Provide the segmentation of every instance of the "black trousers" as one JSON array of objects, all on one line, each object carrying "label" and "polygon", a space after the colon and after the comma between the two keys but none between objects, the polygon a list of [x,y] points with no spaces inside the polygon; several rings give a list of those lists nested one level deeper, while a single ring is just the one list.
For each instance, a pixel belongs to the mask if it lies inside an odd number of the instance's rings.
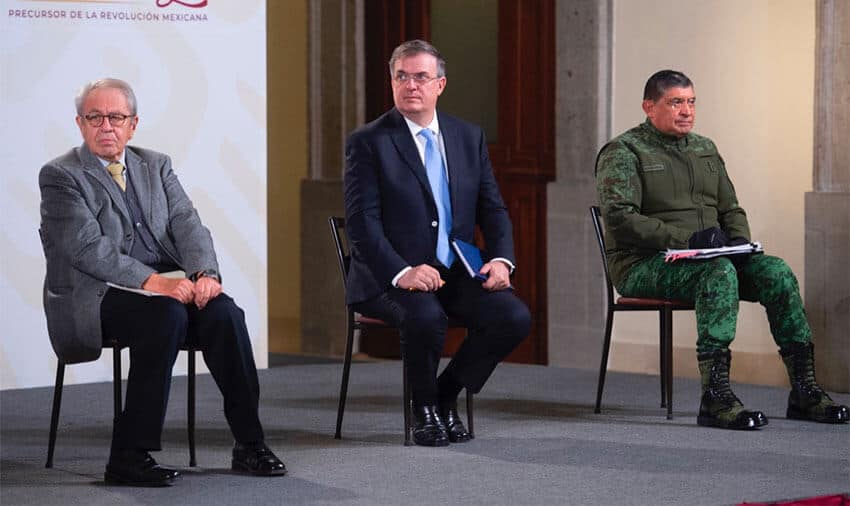
[{"label": "black trousers", "polygon": [[445,339],[449,316],[468,327],[468,336],[442,373],[475,393],[479,392],[495,368],[529,333],[531,322],[530,313],[526,305],[509,290],[490,292],[481,288],[481,282],[469,277],[460,262],[455,262],[451,269],[439,268],[442,278],[447,283],[436,292],[414,292],[393,288],[372,299],[352,305],[354,310],[366,316],[379,318],[392,324],[400,330],[402,354],[407,365],[413,400],[418,405],[435,403],[438,397],[437,384],[437,370]]},{"label": "black trousers", "polygon": [[200,311],[193,305],[185,305],[172,298],[163,296],[148,297],[110,288],[101,303],[101,315],[103,335],[129,347],[130,365],[124,408],[113,430],[113,449],[160,450],[161,436],[168,401],[172,370],[179,348],[187,340],[200,349],[211,374],[223,395],[225,416],[236,440],[241,443],[263,442],[264,436],[258,415],[259,383],[243,312],[228,295],[222,294],[212,300]]}]

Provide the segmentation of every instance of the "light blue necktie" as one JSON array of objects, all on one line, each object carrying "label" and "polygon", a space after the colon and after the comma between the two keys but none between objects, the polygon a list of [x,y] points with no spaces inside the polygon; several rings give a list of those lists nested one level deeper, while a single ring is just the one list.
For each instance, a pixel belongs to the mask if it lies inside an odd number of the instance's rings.
[{"label": "light blue necktie", "polygon": [[424,163],[432,192],[438,212],[438,238],[436,252],[437,259],[447,267],[451,266],[456,256],[449,246],[449,235],[452,225],[451,201],[445,166],[434,135],[430,129],[424,128],[418,133],[426,139]]}]

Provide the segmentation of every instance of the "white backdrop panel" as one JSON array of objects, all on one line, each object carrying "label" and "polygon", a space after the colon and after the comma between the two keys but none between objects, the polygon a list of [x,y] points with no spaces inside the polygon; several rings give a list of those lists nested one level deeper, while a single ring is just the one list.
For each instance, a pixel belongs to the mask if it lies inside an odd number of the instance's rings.
[{"label": "white backdrop panel", "polygon": [[[245,311],[258,367],[267,367],[266,140],[265,0],[105,0],[69,1],[2,0],[0,71],[0,161],[0,292],[3,324],[0,333],[0,385],[2,389],[49,385],[54,381],[56,359],[48,340],[41,299],[45,265],[38,236],[39,214],[38,171],[44,163],[82,142],[74,120],[73,96],[85,82],[102,77],[118,77],[132,84],[139,102],[140,123],[133,144],[171,154],[175,171],[213,234],[226,290]],[[111,380],[111,360],[108,353],[98,361],[67,368],[66,383]],[[185,357],[181,354],[174,373],[185,373]]]}]

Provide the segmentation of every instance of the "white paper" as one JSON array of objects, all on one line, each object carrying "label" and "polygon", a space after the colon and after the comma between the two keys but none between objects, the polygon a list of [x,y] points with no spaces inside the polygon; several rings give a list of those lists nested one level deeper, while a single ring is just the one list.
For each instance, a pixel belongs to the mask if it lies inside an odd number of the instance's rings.
[{"label": "white paper", "polygon": [[665,255],[665,262],[672,262],[682,259],[707,259],[722,256],[741,254],[762,253],[763,249],[760,242],[753,242],[742,245],[722,247],[718,248],[692,249],[669,249],[661,253]]},{"label": "white paper", "polygon": [[[110,282],[106,282],[107,286],[118,289],[146,296],[164,296],[164,294],[154,292],[138,288],[127,287]],[[170,271],[158,274],[161,276],[176,279],[186,278],[185,272],[181,270],[176,271]]]}]

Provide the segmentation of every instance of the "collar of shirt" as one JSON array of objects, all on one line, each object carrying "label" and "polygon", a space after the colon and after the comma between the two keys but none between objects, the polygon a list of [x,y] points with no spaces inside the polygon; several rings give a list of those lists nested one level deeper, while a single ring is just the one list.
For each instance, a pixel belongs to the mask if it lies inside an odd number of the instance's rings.
[{"label": "collar of shirt", "polygon": [[[423,136],[419,135],[419,132],[424,128],[405,117],[404,119],[417,147],[420,158],[424,166],[424,160],[426,140]],[[443,159],[447,172],[448,170],[448,166],[445,151],[444,141],[439,128],[438,116],[436,112],[430,124],[426,127],[433,132],[437,141],[438,147]]]},{"label": "collar of shirt", "polygon": [[663,143],[674,146],[681,150],[686,149],[690,144],[691,139],[694,134],[691,132],[682,137],[676,137],[678,136],[663,133],[654,126],[648,117],[643,124],[643,127],[654,137]]},{"label": "collar of shirt", "polygon": [[[121,163],[124,168],[123,172],[126,177],[127,172],[126,157],[126,151],[122,152],[122,153],[118,162]],[[98,156],[97,158],[101,163],[105,169],[109,164],[114,162],[103,159]]]}]

